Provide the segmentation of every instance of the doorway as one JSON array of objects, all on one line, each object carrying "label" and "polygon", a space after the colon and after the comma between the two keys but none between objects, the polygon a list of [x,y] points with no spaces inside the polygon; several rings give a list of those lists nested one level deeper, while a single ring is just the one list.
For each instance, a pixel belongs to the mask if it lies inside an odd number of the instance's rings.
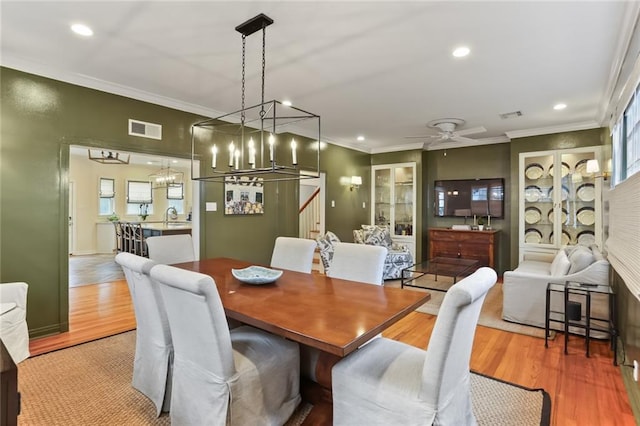
[{"label": "doorway", "polygon": [[[192,235],[199,236],[199,216],[198,181],[190,180],[191,160],[187,159],[143,154],[131,152],[117,151],[120,157],[128,160],[126,164],[105,164],[89,159],[89,149],[94,156],[103,150],[80,145],[71,145],[69,155],[69,233],[68,282],[70,287],[105,283],[124,279],[124,275],[119,265],[115,263],[116,248],[115,239],[115,227],[107,218],[115,213],[121,221],[141,221],[138,210],[138,204],[128,203],[127,192],[129,181],[148,181],[150,174],[167,165],[184,172],[184,196],[181,202],[183,206],[179,214],[179,220],[191,219]],[[167,190],[153,189],[153,198],[156,211],[151,211],[147,221],[162,221],[169,201]],[[101,197],[100,188],[101,178],[113,179],[115,183],[113,198]],[[199,254],[199,238],[193,238],[195,254]]]}]

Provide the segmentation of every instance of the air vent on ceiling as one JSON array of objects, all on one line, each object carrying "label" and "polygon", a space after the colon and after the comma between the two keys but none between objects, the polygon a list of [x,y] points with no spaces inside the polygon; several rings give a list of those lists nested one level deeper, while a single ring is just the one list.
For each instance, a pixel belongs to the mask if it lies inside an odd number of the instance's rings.
[{"label": "air vent on ceiling", "polygon": [[129,135],[137,136],[160,140],[162,139],[162,126],[159,124],[150,123],[137,120],[129,119],[128,122]]},{"label": "air vent on ceiling", "polygon": [[507,119],[519,117],[523,115],[521,111],[517,110],[519,111],[514,111],[512,112],[499,114],[500,118],[503,119]]}]

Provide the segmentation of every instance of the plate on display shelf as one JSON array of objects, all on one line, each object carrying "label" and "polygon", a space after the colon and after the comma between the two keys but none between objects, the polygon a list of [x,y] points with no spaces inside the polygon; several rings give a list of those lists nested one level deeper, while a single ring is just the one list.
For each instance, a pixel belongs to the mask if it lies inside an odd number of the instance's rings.
[{"label": "plate on display shelf", "polygon": [[586,169],[587,161],[589,161],[589,159],[583,159],[579,161],[575,165],[574,169],[574,173],[581,175],[584,178],[589,178],[591,174],[587,173]]},{"label": "plate on display shelf", "polygon": [[529,228],[525,230],[525,243],[541,243],[543,238],[542,232],[535,228]]},{"label": "plate on display shelf", "polygon": [[[561,196],[561,200],[563,201],[567,199],[569,192],[569,188],[564,185],[562,185]],[[552,200],[553,198],[553,188],[550,188],[548,194],[548,198]]]},{"label": "plate on display shelf", "polygon": [[275,270],[259,266],[252,266],[242,269],[232,269],[232,275],[241,282],[254,285],[259,285],[272,283],[282,276],[283,272],[282,270]]},{"label": "plate on display shelf", "polygon": [[[561,241],[561,245],[568,245],[571,241],[571,237],[569,233],[563,229],[562,234]],[[550,243],[554,244],[554,236],[552,231],[549,238]]]},{"label": "plate on display shelf", "polygon": [[537,163],[533,163],[526,166],[525,171],[525,175],[528,179],[532,180],[536,180],[543,176],[544,170],[543,166]]},{"label": "plate on display shelf", "polygon": [[[568,214],[567,210],[564,208],[562,208],[561,213],[561,223],[566,223]],[[547,216],[549,221],[549,222],[553,223],[554,221],[554,210],[552,209],[550,209]]]},{"label": "plate on display shelf", "polygon": [[539,201],[542,197],[542,191],[539,186],[534,185],[530,185],[525,188],[525,198],[527,202],[535,202]]},{"label": "plate on display shelf", "polygon": [[577,212],[576,216],[578,221],[583,225],[592,226],[595,222],[595,209],[592,207],[581,207]]},{"label": "plate on display shelf", "polygon": [[541,218],[541,210],[536,207],[527,207],[525,210],[525,222],[528,224],[534,224],[539,222]]},{"label": "plate on display shelf", "polygon": [[591,183],[584,183],[577,188],[576,193],[577,197],[581,200],[587,202],[593,201],[595,198],[595,185]]},{"label": "plate on display shelf", "polygon": [[581,245],[589,246],[593,244],[595,244],[595,235],[593,231],[586,230],[581,232],[577,235],[577,243]]},{"label": "plate on display shelf", "polygon": [[[561,177],[563,177],[570,173],[570,167],[566,162],[562,162],[561,165]],[[549,168],[548,173],[551,176],[553,176],[553,164],[551,164]]]}]

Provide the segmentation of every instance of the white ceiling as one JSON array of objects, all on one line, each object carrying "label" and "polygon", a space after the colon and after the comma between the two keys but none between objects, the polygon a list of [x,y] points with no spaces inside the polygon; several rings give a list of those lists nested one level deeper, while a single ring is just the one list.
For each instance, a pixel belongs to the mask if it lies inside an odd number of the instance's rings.
[{"label": "white ceiling", "polygon": [[[466,119],[465,128],[484,126],[488,131],[469,137],[480,138],[480,143],[504,142],[514,137],[602,126],[638,11],[632,2],[600,1],[472,1],[316,2],[201,1],[196,2],[2,1],[1,6],[1,65],[213,117],[240,108],[241,35],[233,28],[261,12],[276,21],[267,30],[267,62],[266,99],[291,99],[296,106],[322,116],[322,135],[327,141],[373,153],[421,146],[427,139],[409,139],[405,136],[437,134],[425,124],[442,116]],[[259,103],[261,36],[257,33],[247,38],[247,105]],[[95,36],[85,39],[70,32],[69,26],[78,21],[93,27]],[[470,56],[456,59],[450,53],[459,45],[470,46]],[[504,120],[498,114],[521,111],[523,116]],[[560,101],[569,106],[558,112],[551,108]],[[355,140],[360,133],[367,138],[363,143]]]}]

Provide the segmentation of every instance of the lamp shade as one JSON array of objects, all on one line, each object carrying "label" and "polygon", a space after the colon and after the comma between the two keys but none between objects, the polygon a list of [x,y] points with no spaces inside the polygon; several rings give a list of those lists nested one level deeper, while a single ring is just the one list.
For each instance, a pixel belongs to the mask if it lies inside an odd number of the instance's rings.
[{"label": "lamp shade", "polygon": [[362,177],[360,176],[352,176],[351,179],[351,184],[354,185],[362,185]]},{"label": "lamp shade", "polygon": [[587,161],[586,169],[587,173],[598,173],[600,170],[598,160],[594,159]]}]

